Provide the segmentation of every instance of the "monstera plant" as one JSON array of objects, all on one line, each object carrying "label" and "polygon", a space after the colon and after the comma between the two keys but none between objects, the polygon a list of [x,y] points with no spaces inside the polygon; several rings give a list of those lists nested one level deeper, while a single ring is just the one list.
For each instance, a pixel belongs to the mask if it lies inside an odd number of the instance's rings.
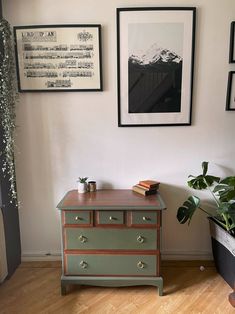
[{"label": "monstera plant", "polygon": [[188,186],[196,190],[202,190],[207,189],[211,195],[215,204],[213,213],[208,212],[203,205],[199,197],[195,196],[190,196],[178,209],[177,214],[177,218],[180,223],[183,224],[187,222],[189,224],[196,210],[200,210],[207,214],[209,220],[211,239],[213,257],[214,257],[215,266],[218,272],[231,287],[231,288],[235,288],[235,176],[229,176],[223,179],[219,178],[219,177],[207,174],[208,168],[208,162],[203,161],[202,164],[202,174],[195,176],[190,175],[189,177]]},{"label": "monstera plant", "polygon": [[219,177],[207,174],[208,170],[208,162],[203,161],[202,164],[202,174],[196,176],[190,175],[189,177],[188,186],[196,190],[202,190],[207,189],[211,195],[214,201],[215,205],[215,209],[214,213],[208,212],[203,206],[199,197],[195,196],[191,196],[178,208],[177,215],[177,220],[182,224],[188,222],[189,224],[196,210],[201,210],[215,221],[232,235],[235,236],[235,176],[230,176],[223,179],[219,178]]}]

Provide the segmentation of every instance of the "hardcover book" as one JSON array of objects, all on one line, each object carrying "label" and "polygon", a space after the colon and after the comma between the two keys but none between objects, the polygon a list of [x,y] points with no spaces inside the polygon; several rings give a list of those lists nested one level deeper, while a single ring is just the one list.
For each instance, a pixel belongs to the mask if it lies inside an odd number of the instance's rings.
[{"label": "hardcover book", "polygon": [[158,188],[160,183],[156,181],[152,180],[141,180],[143,181],[139,181],[139,185],[141,185],[141,186],[151,189],[155,189],[153,188],[157,189]]},{"label": "hardcover book", "polygon": [[149,189],[151,190],[147,189],[147,190],[142,188],[142,187],[137,186],[139,185],[134,185],[132,188],[133,191],[143,195],[145,196],[155,194],[157,193],[157,190],[155,189]]}]

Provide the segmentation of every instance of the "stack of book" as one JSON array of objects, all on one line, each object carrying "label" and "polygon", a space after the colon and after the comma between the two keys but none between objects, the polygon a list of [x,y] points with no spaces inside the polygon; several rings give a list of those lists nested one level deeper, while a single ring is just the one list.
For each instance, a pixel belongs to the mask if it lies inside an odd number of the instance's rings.
[{"label": "stack of book", "polygon": [[145,196],[149,195],[156,194],[158,189],[159,189],[159,185],[160,183],[156,181],[152,180],[141,180],[143,181],[139,181],[139,183],[133,186],[132,189],[133,191],[143,195]]}]

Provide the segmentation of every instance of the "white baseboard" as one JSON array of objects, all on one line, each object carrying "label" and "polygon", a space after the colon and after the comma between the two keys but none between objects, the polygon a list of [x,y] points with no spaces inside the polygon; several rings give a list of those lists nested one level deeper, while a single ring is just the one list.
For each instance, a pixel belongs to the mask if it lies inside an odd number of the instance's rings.
[{"label": "white baseboard", "polygon": [[50,253],[46,253],[39,252],[35,253],[22,253],[21,260],[23,262],[40,261],[61,261],[62,257],[60,252]]},{"label": "white baseboard", "polygon": [[[212,260],[213,258],[211,252],[193,251],[162,251],[161,256],[163,261],[164,260]],[[39,252],[36,252],[32,253],[23,253],[21,258],[22,262],[39,261],[61,261],[61,254],[60,252],[48,253]]]},{"label": "white baseboard", "polygon": [[162,251],[161,254],[162,260],[213,260],[213,257],[211,252],[209,251],[169,251]]}]

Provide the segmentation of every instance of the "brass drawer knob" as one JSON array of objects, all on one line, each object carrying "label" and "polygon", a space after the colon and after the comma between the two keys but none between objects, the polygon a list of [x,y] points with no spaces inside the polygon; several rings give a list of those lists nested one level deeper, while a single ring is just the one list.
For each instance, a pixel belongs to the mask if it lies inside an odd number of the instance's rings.
[{"label": "brass drawer knob", "polygon": [[143,238],[145,237],[139,236],[138,235],[137,240],[139,243],[143,243],[145,239]]},{"label": "brass drawer knob", "polygon": [[88,265],[85,261],[82,260],[80,263],[80,267],[84,269],[85,269],[89,266]]},{"label": "brass drawer knob", "polygon": [[79,237],[80,242],[83,243],[87,242],[87,238],[85,236],[81,235]]},{"label": "brass drawer knob", "polygon": [[78,216],[75,216],[75,220],[78,221],[78,220],[82,220],[82,218]]},{"label": "brass drawer knob", "polygon": [[143,216],[143,221],[150,221],[151,219],[149,217]]},{"label": "brass drawer knob", "polygon": [[139,269],[143,269],[145,266],[145,264],[141,261],[140,260],[137,264],[137,266]]}]

